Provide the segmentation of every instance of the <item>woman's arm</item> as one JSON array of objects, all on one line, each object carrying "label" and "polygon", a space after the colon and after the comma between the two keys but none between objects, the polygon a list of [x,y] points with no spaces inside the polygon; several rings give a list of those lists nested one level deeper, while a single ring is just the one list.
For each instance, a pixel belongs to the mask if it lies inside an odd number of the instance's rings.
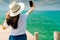
[{"label": "woman's arm", "polygon": [[[5,19],[4,23],[2,24],[4,25],[0,24],[0,26],[1,26],[3,30],[7,29],[6,24],[7,26],[6,21],[7,20]],[[6,14],[6,17],[7,18],[9,18],[10,17],[9,12],[9,10]]]},{"label": "woman's arm", "polygon": [[10,13],[9,10],[6,14],[6,18],[9,18],[10,17]]},{"label": "woman's arm", "polygon": [[26,15],[27,14],[30,14],[34,9],[35,7],[32,1],[29,1],[31,9],[27,11]]}]

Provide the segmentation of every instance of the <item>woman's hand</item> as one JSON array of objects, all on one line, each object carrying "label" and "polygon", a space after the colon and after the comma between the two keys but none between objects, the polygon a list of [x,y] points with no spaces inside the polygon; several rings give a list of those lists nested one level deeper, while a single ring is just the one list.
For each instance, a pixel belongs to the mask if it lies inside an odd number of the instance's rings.
[{"label": "woman's hand", "polygon": [[30,10],[28,10],[26,14],[28,15],[33,11],[35,7],[33,1],[29,1],[30,7],[31,7]]},{"label": "woman's hand", "polygon": [[7,29],[7,28],[3,26],[3,30]]},{"label": "woman's hand", "polygon": [[1,26],[3,30],[8,29],[6,27],[1,24],[0,23],[0,28]]}]

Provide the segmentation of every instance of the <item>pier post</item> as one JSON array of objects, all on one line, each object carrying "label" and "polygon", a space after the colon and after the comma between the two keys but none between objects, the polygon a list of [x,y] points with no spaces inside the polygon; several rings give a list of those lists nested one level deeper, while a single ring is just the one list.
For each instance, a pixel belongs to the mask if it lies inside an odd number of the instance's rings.
[{"label": "pier post", "polygon": [[54,40],[60,40],[60,32],[56,32],[55,30],[54,35]]},{"label": "pier post", "polygon": [[38,32],[35,32],[34,35],[34,40],[38,40]]}]

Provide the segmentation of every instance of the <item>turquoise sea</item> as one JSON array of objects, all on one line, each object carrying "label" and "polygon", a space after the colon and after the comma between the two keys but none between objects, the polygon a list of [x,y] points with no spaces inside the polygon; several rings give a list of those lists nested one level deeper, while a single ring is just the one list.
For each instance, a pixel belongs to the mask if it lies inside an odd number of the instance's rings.
[{"label": "turquoise sea", "polygon": [[[33,34],[34,36],[34,32],[38,32],[39,34],[39,40],[54,40],[54,33],[53,35],[54,31],[60,31],[60,10],[51,10],[49,11],[34,11],[28,16],[27,23],[27,30]],[[5,18],[5,13],[8,11],[4,11],[0,10],[0,24],[3,24],[3,22]],[[23,12],[21,13],[23,13],[27,12],[25,11]]]}]

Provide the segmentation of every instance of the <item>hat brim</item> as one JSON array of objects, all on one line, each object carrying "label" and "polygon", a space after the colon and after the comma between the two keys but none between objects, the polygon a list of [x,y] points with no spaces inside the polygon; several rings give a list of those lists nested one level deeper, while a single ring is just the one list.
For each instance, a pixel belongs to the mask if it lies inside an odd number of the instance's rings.
[{"label": "hat brim", "polygon": [[24,9],[25,6],[24,3],[19,3],[17,4],[21,7],[20,8],[16,13],[13,13],[10,9],[10,16],[14,17],[15,16],[16,16],[21,13]]}]

